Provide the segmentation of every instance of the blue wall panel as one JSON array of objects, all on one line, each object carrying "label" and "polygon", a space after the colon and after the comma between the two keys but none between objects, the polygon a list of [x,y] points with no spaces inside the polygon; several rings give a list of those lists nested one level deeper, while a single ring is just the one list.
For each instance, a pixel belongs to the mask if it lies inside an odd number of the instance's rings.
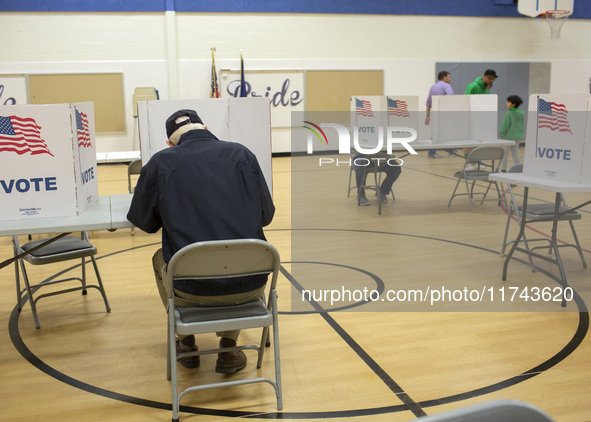
[{"label": "blue wall panel", "polygon": [[[508,0],[383,0],[215,0],[56,0],[0,0],[0,11],[103,12],[161,12],[167,10],[182,12],[281,13],[311,13],[423,15],[500,17],[524,17],[517,12],[517,6]],[[591,0],[576,0],[572,18],[591,19]]]},{"label": "blue wall panel", "polygon": [[59,12],[157,12],[165,10],[165,0],[0,0],[0,11],[26,11]]}]

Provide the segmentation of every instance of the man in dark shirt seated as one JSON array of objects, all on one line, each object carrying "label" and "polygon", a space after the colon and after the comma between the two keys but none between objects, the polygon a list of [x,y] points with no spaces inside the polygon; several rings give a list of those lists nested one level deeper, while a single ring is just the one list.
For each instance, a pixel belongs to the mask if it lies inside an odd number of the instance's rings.
[{"label": "man in dark shirt seated", "polygon": [[[167,296],[162,279],[167,263],[176,252],[185,246],[198,241],[250,238],[265,239],[263,228],[272,221],[275,209],[267,184],[255,155],[243,145],[219,140],[207,129],[195,111],[186,109],[175,112],[166,121],[167,144],[171,147],[155,153],[142,169],[127,217],[136,227],[153,234],[162,228],[162,247],[152,256],[156,281],[162,301],[167,307]],[[235,305],[256,300],[262,296],[267,279],[266,275],[236,278],[187,282],[180,281],[174,283],[175,301],[178,306],[218,306]],[[246,366],[246,357],[242,351],[218,353],[216,372],[232,374]],[[239,334],[239,330],[218,333],[221,347],[234,347]],[[192,335],[177,338],[177,352],[198,350]],[[199,366],[199,356],[180,358],[182,366],[193,368]]]}]

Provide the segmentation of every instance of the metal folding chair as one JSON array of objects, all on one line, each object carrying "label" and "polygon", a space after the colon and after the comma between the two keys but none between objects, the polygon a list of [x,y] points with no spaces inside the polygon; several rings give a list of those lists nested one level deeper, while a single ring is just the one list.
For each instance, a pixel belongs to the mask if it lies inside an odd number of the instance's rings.
[{"label": "metal folding chair", "polygon": [[[178,422],[180,401],[184,395],[190,392],[214,388],[264,382],[274,386],[277,399],[277,409],[282,410],[282,398],[278,328],[277,321],[277,300],[276,287],[280,261],[278,252],[270,243],[256,239],[209,241],[193,243],[181,249],[173,256],[168,264],[163,280],[168,294],[168,354],[167,377],[171,380],[173,421]],[[272,337],[274,349],[275,381],[262,377],[191,386],[178,393],[178,389],[176,361],[182,357],[249,349],[256,350],[258,354],[257,368],[261,367],[271,325],[273,333]],[[262,298],[256,301],[239,305],[218,307],[176,306],[173,289],[173,281],[178,279],[191,280],[226,278],[271,273],[267,302]],[[242,329],[263,328],[260,345],[245,345],[233,347],[202,350],[177,354],[174,334],[189,335]]]},{"label": "metal folding chair", "polygon": [[517,400],[501,399],[473,405],[425,417],[420,417],[420,422],[496,422],[500,421],[507,422],[555,422],[549,415],[533,405]]},{"label": "metal folding chair", "polygon": [[[463,169],[453,175],[457,178],[457,182],[448,204],[448,208],[456,196],[468,196],[470,203],[472,212],[475,212],[474,204],[473,200],[475,195],[482,195],[481,205],[483,204],[493,183],[497,191],[498,201],[500,201],[501,197],[497,183],[489,180],[489,174],[499,172],[500,163],[504,154],[504,149],[498,145],[491,147],[480,147],[476,148],[469,153],[466,159]],[[483,192],[474,192],[477,181],[485,184],[486,188]],[[466,193],[456,193],[460,184],[463,180],[466,188]],[[477,165],[477,170],[469,170],[468,167],[472,163]]]},{"label": "metal folding chair", "polygon": [[[501,252],[501,256],[505,255],[506,247],[513,243],[513,241],[507,241],[510,224],[512,219],[515,219],[520,226],[523,217],[522,206],[517,204],[515,189],[518,187],[508,184],[507,189],[503,192],[508,192],[509,196],[505,201],[507,209],[507,222]],[[560,216],[557,221],[568,221],[572,232],[575,244],[558,244],[557,247],[574,247],[578,252],[584,268],[587,266],[575,229],[573,222],[575,220],[579,220],[583,217],[580,212],[570,210],[563,195],[561,193],[562,205],[559,209]],[[552,222],[554,218],[554,204],[549,203],[547,204],[528,204],[525,219],[527,224],[538,222]],[[548,252],[552,254],[552,248],[549,238],[545,238],[527,239],[524,232],[523,239],[525,250],[532,251],[543,248],[548,248]],[[523,173],[523,164],[516,164],[509,168],[508,173]],[[547,241],[549,246],[538,246],[530,248],[528,243]],[[529,263],[532,271],[535,271],[531,254],[528,254]]]},{"label": "metal folding chair", "polygon": [[[103,298],[107,313],[111,310],[94,256],[97,252],[96,247],[89,242],[88,232],[81,232],[81,237],[69,236],[62,237],[42,247],[35,249],[49,240],[45,239],[33,241],[20,246],[18,236],[13,236],[13,247],[15,256],[25,254],[15,262],[15,272],[18,310],[22,309],[24,301],[23,295],[26,293],[31,306],[35,327],[41,328],[37,314],[37,302],[42,298],[75,291],[82,291],[83,296],[87,294],[87,289],[92,288],[99,290]],[[52,276],[36,284],[31,284],[25,267],[24,260],[33,265],[43,265],[71,260],[81,258],[81,277],[69,277],[61,279],[56,279],[61,273]],[[80,281],[80,286],[53,291],[35,296],[33,295],[42,287],[62,283],[69,281]],[[98,284],[88,284],[86,276],[86,258],[90,258],[96,274]],[[19,267],[25,287],[21,289]]]}]

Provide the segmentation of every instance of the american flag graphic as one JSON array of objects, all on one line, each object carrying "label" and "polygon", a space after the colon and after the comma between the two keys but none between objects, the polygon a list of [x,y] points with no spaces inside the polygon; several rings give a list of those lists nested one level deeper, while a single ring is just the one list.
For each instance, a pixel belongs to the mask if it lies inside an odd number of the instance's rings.
[{"label": "american flag graphic", "polygon": [[5,151],[14,152],[20,155],[27,154],[31,155],[46,154],[53,156],[49,150],[45,142],[41,137],[41,127],[31,118],[24,118],[13,116],[6,117],[0,116],[0,153]]},{"label": "american flag graphic", "polygon": [[359,114],[368,117],[374,117],[374,115],[372,111],[371,102],[364,100],[356,99],[356,108],[357,114]]},{"label": "american flag graphic", "polygon": [[553,131],[568,132],[572,134],[568,119],[568,112],[564,105],[553,102],[548,102],[542,99],[538,98],[538,128],[548,128]]},{"label": "american flag graphic", "polygon": [[86,148],[92,146],[91,141],[88,122],[88,118],[86,114],[82,113],[75,109],[76,117],[76,126],[77,130],[78,146]]},{"label": "american flag graphic", "polygon": [[387,99],[388,111],[388,115],[392,116],[411,117],[408,111],[407,102],[400,100],[394,100],[389,98]]}]

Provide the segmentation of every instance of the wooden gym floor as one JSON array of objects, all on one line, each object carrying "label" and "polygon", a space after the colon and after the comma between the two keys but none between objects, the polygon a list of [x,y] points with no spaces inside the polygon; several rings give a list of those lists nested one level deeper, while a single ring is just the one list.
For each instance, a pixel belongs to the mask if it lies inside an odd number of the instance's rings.
[{"label": "wooden gym floor", "polygon": [[[550,276],[559,273],[550,263],[534,261],[538,270],[533,273],[519,252],[509,265],[508,282],[501,282],[502,260],[499,254],[507,217],[496,201],[478,203],[473,214],[465,196],[446,206],[455,183],[451,175],[463,165],[460,158],[427,159],[425,152],[405,159],[402,174],[394,186],[396,201],[389,200],[378,216],[375,198],[369,191],[370,207],[357,207],[353,193],[347,198],[348,166],[343,163],[319,166],[318,157],[273,158],[276,217],[265,233],[282,255],[279,301],[284,410],[278,413],[272,387],[262,384],[191,393],[182,400],[181,421],[221,421],[237,418],[298,420],[403,421],[498,398],[519,399],[539,407],[561,422],[591,421],[591,341],[588,336],[589,316],[585,306],[590,296],[590,268],[583,268],[576,251],[565,248],[562,253],[568,280],[579,297],[564,308],[550,299],[533,302],[522,293],[536,287],[552,291],[557,285]],[[108,314],[98,293],[92,289],[86,297],[75,292],[43,299],[38,304],[41,329],[35,330],[28,302],[19,314],[15,306],[13,266],[0,270],[4,293],[0,299],[0,356],[2,419],[8,421],[170,421],[170,385],[166,378],[166,317],[152,278],[151,259],[161,237],[128,230],[90,232],[91,240],[99,249],[98,263],[112,309]],[[404,293],[414,290],[495,293],[493,300],[483,304],[474,297],[449,297],[447,302],[426,303],[412,297],[366,303],[360,297],[362,290]],[[125,164],[98,166],[100,195],[128,192]],[[214,372],[215,356],[207,356],[197,370],[179,368],[181,385],[189,380],[210,381],[225,378]],[[587,261],[591,261],[591,207],[587,206],[576,226]],[[28,269],[35,280],[58,271],[60,265]],[[272,374],[272,350],[268,348],[261,374]],[[1,238],[0,246],[4,259],[12,254],[10,238]],[[548,227],[540,223],[527,232],[532,237],[550,233]],[[248,365],[236,378],[257,374],[252,354]],[[200,348],[215,345],[214,335],[197,337]],[[552,200],[552,193],[534,191],[535,202]],[[567,225],[560,225],[559,239],[572,242]],[[316,294],[312,305],[302,300],[302,289]],[[569,195],[569,203],[582,202],[586,195]],[[243,332],[242,340],[255,339],[260,332]],[[354,292],[351,300],[333,295]],[[514,290],[521,296],[508,300]],[[517,233],[513,222],[509,237]]]}]

